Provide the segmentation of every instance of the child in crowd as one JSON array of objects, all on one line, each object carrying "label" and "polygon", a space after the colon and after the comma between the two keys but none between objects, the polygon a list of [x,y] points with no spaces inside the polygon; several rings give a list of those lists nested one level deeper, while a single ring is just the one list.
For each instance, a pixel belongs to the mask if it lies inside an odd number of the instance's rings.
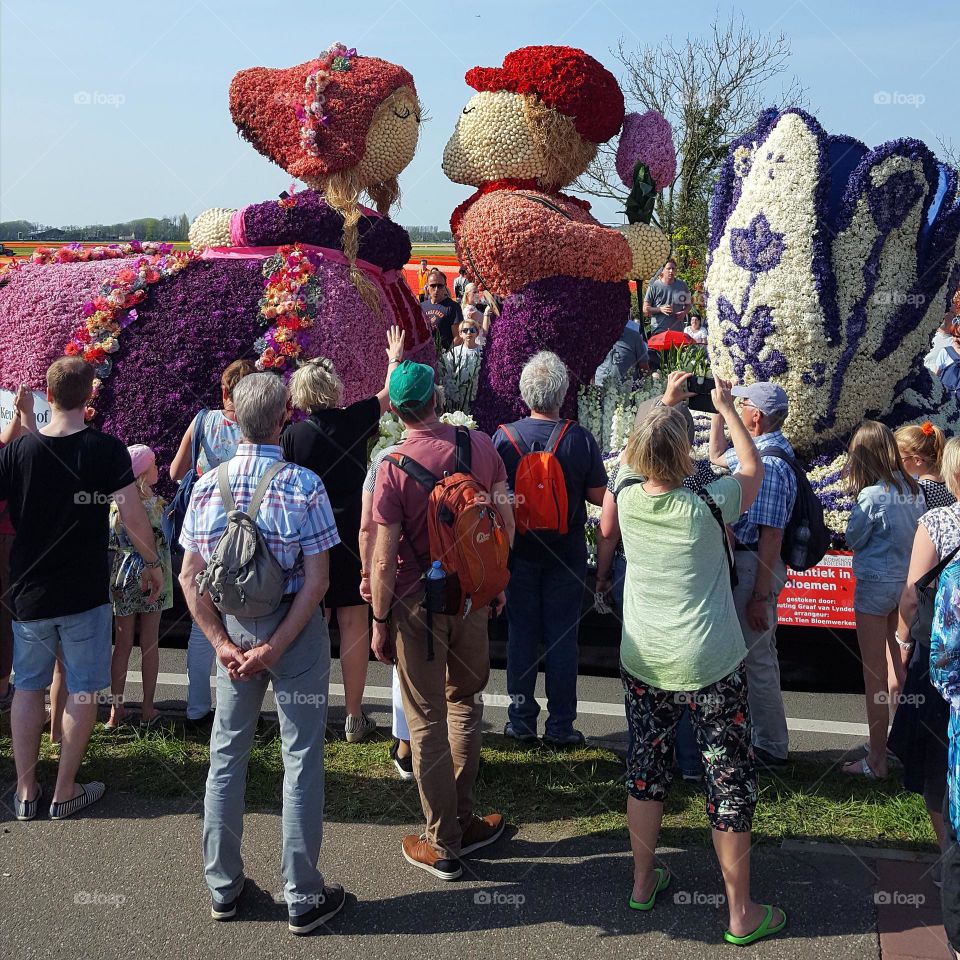
[{"label": "child in crowd", "polygon": [[943,431],[930,422],[926,422],[920,425],[910,425],[899,428],[895,434],[897,445],[906,470],[916,480],[923,494],[928,510],[953,505],[956,501],[944,482],[941,470],[942,458],[946,440]]},{"label": "child in crowd", "polygon": [[866,420],[855,432],[849,444],[845,473],[849,490],[857,498],[846,529],[846,539],[853,552],[852,568],[856,581],[854,605],[858,642],[862,657],[869,735],[868,756],[844,766],[844,772],[870,778],[887,776],[887,729],[905,676],[896,633],[898,605],[905,584],[917,522],[927,508],[920,487],[904,466],[893,432],[882,423]]},{"label": "child in crowd", "polygon": [[170,549],[162,533],[161,522],[165,501],[154,493],[152,488],[159,478],[154,452],[147,445],[137,444],[128,448],[138,491],[156,536],[156,543],[164,574],[164,589],[154,603],[145,600],[141,587],[142,558],[130,541],[122,524],[116,502],[110,505],[110,544],[113,555],[111,578],[111,595],[115,620],[115,644],[111,666],[111,715],[105,727],[112,729],[119,727],[126,719],[123,697],[129,659],[133,644],[136,619],[140,617],[140,640],[143,695],[141,713],[141,724],[153,726],[162,715],[153,707],[159,668],[158,642],[161,614],[172,607],[172,570]]}]

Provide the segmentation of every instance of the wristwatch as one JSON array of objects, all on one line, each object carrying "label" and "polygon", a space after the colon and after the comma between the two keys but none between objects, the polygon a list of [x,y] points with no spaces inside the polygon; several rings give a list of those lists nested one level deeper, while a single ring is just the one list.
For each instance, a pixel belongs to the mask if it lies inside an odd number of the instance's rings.
[{"label": "wristwatch", "polygon": [[374,614],[372,612],[372,618],[376,623],[381,624],[388,624],[390,621],[390,613],[384,618],[379,618]]},{"label": "wristwatch", "polygon": [[158,568],[162,566],[162,561],[159,555],[155,561],[149,562],[144,561],[143,565],[145,569],[154,569]]}]

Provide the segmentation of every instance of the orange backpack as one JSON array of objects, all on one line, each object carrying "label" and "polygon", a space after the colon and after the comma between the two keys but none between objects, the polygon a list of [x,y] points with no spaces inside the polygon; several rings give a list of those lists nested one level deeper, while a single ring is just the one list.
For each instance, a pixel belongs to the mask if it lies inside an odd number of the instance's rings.
[{"label": "orange backpack", "polygon": [[573,421],[561,419],[555,426],[543,450],[530,450],[520,434],[513,427],[501,424],[500,429],[520,455],[513,485],[515,514],[518,533],[556,534],[565,535],[568,531],[568,499],[564,473],[555,452]]},{"label": "orange backpack", "polygon": [[471,442],[468,428],[458,427],[456,431],[456,460],[454,472],[439,478],[411,458],[399,452],[385,457],[429,491],[427,514],[430,557],[417,559],[424,573],[434,560],[439,560],[447,577],[447,601],[444,609],[431,612],[468,615],[471,611],[487,608],[509,582],[509,546],[502,517],[490,494],[471,473]]}]

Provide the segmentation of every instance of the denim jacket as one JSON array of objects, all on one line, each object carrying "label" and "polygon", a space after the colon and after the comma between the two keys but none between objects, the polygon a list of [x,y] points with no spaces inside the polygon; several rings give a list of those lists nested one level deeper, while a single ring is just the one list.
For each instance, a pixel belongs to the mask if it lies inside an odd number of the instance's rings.
[{"label": "denim jacket", "polygon": [[930,678],[933,685],[950,706],[947,779],[949,794],[949,818],[954,830],[960,832],[960,560],[955,560],[941,573],[935,604],[931,635],[930,660]]},{"label": "denim jacket", "polygon": [[923,494],[902,493],[887,484],[876,484],[864,488],[860,493],[850,515],[845,535],[847,543],[853,551],[852,571],[858,580],[892,582],[905,580],[908,572],[911,552],[919,518],[927,510]]}]

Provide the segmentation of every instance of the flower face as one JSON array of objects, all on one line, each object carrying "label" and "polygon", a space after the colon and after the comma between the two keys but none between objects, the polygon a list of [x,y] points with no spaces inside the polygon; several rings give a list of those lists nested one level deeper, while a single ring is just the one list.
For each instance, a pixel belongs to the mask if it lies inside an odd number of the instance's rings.
[{"label": "flower face", "polygon": [[507,178],[537,178],[546,174],[544,158],[528,121],[523,96],[505,91],[476,93],[468,102],[444,151],[443,170],[447,177],[457,183],[479,186],[484,182]]},{"label": "flower face", "polygon": [[421,112],[421,106],[412,87],[403,86],[390,95],[375,112],[367,137],[365,152],[358,169],[363,186],[378,184],[396,177],[407,167],[413,158],[418,141]]}]

